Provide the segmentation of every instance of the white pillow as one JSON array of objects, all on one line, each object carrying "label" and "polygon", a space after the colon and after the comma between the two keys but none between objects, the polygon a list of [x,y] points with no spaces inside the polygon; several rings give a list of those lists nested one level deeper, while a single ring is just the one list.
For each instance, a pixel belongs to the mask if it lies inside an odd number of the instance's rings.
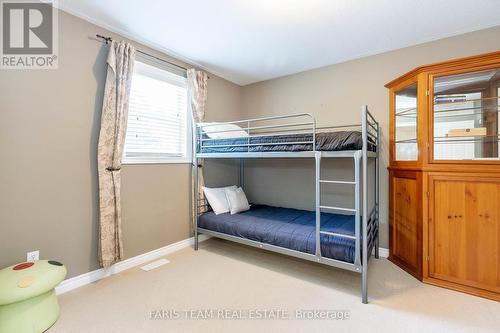
[{"label": "white pillow", "polygon": [[228,201],[225,193],[225,189],[233,188],[236,189],[236,186],[233,186],[217,188],[212,188],[202,187],[206,198],[215,214],[217,215],[229,212],[230,210]]},{"label": "white pillow", "polygon": [[226,196],[229,203],[230,213],[234,214],[249,210],[250,208],[247,198],[242,188],[230,187],[232,188],[226,188],[225,191]]},{"label": "white pillow", "polygon": [[[233,124],[206,123],[202,123],[202,129],[207,136],[212,139],[238,138],[241,137],[248,137],[248,133],[241,128],[240,126]],[[231,132],[219,132],[222,131],[230,131]],[[203,126],[205,125],[211,125],[209,126]]]}]

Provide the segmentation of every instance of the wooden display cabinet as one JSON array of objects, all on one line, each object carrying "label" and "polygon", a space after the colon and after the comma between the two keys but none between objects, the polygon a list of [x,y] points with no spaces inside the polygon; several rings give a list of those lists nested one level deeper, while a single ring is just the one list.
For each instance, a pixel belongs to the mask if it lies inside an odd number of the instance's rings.
[{"label": "wooden display cabinet", "polygon": [[390,225],[390,260],[420,280],[424,282],[500,301],[500,174],[499,141],[500,51],[487,54],[421,66],[390,82],[385,86],[389,89],[390,119],[389,213]]}]

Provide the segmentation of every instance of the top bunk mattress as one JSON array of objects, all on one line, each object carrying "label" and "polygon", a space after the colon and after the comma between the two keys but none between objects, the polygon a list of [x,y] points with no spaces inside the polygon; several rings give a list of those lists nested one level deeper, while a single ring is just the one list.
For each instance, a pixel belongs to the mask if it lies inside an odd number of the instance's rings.
[{"label": "top bunk mattress", "polygon": [[[283,152],[312,151],[312,143],[299,143],[302,142],[312,142],[313,138],[313,134],[308,133],[304,134],[290,134],[282,135],[241,138],[215,139],[209,139],[205,136],[201,146],[198,147],[198,153],[220,153],[243,152]],[[361,131],[337,131],[335,132],[328,132],[316,133],[316,150],[321,151],[332,151],[361,150],[363,142]],[[371,151],[376,151],[376,147],[370,137],[367,149]],[[292,144],[282,144],[288,142],[297,142]],[[246,146],[249,142],[250,146]]]}]

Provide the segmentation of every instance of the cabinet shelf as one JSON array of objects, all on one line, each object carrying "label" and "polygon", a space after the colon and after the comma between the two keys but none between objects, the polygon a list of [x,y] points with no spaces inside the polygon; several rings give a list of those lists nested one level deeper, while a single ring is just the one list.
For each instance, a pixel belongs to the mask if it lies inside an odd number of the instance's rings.
[{"label": "cabinet shelf", "polygon": [[500,135],[480,135],[476,136],[467,136],[459,137],[461,136],[451,137],[434,137],[434,143],[450,143],[457,142],[455,143],[474,142],[493,142],[497,141],[497,143],[500,139]]},{"label": "cabinet shelf", "polygon": [[[470,136],[458,137],[460,136],[452,137],[434,137],[434,143],[451,143],[458,142],[456,143],[471,142],[496,142],[494,141],[500,142],[500,134],[498,135],[488,135]],[[410,138],[412,139],[397,140],[395,143],[417,143],[417,138]],[[491,139],[489,140],[483,140],[485,139]]]},{"label": "cabinet shelf", "polygon": [[397,109],[395,113],[396,116],[411,115],[416,115],[417,113],[417,108],[409,108],[405,109],[403,111],[397,112]]},{"label": "cabinet shelf", "polygon": [[498,112],[500,111],[500,107],[483,106],[479,106],[477,107],[473,107],[456,109],[436,110],[435,109],[434,114],[438,114],[452,112],[461,112],[465,111],[482,110],[488,112]]},{"label": "cabinet shelf", "polygon": [[468,102],[486,101],[491,100],[496,100],[500,99],[500,97],[483,97],[483,98],[465,99],[467,100],[460,101],[442,102],[436,102],[434,99],[434,104],[437,105],[441,105],[458,104],[462,104]]},{"label": "cabinet shelf", "polygon": [[[452,117],[459,117],[472,116],[483,115],[487,113],[495,114],[500,112],[500,107],[472,107],[474,108],[451,109],[434,111],[434,119]],[[396,113],[395,116],[398,117],[415,119],[418,115],[415,113]],[[466,111],[473,111],[475,110],[482,110],[481,112],[463,113]],[[447,114],[449,113],[458,113],[456,114]]]},{"label": "cabinet shelf", "polygon": [[417,139],[415,138],[413,138],[411,139],[398,140],[394,142],[396,143],[417,143]]}]

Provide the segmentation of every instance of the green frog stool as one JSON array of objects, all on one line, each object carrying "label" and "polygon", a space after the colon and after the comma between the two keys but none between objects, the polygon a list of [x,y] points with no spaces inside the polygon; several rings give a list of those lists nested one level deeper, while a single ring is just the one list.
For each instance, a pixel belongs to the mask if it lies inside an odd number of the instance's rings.
[{"label": "green frog stool", "polygon": [[60,262],[49,260],[41,260],[33,262],[26,262],[0,270],[0,332],[5,333],[36,333],[45,331],[54,324],[59,315],[59,307],[54,288],[65,278],[67,271],[65,267]]}]

